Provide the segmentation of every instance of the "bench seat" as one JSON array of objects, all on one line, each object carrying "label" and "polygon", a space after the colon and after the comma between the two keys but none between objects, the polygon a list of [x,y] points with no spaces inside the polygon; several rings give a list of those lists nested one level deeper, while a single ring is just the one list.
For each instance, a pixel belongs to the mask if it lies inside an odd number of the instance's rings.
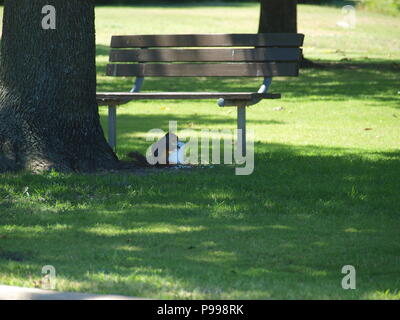
[{"label": "bench seat", "polygon": [[118,105],[126,103],[133,100],[166,100],[171,99],[188,100],[211,99],[223,99],[227,101],[244,102],[248,105],[254,104],[258,102],[262,99],[277,99],[281,98],[281,94],[265,93],[239,92],[154,92],[138,93],[116,92],[101,92],[96,94],[99,105]]}]

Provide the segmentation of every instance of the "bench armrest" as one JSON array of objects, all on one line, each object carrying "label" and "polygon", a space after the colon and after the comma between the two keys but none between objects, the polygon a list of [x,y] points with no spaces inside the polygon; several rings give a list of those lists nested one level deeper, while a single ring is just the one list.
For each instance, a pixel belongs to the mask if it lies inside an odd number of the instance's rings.
[{"label": "bench armrest", "polygon": [[[263,83],[258,91],[258,93],[263,93],[261,94],[267,93],[272,82],[272,78],[264,78],[264,79]],[[226,102],[224,98],[219,98],[221,99],[218,99],[217,103],[219,107],[224,107],[226,104]],[[263,99],[261,98],[256,100],[259,100],[257,101],[252,101],[251,104],[252,105],[257,103]]]}]

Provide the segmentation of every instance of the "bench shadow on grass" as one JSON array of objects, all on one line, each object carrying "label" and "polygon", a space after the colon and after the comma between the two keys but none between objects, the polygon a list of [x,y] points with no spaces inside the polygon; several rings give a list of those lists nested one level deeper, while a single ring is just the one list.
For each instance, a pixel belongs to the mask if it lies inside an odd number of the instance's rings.
[{"label": "bench shadow on grass", "polygon": [[[56,267],[60,282],[82,283],[80,287],[66,286],[68,290],[78,290],[95,293],[109,293],[145,297],[190,298],[362,298],[375,291],[395,290],[399,288],[398,265],[399,222],[395,202],[400,185],[397,176],[400,171],[399,152],[386,153],[379,159],[369,160],[356,155],[340,156],[330,155],[340,151],[316,146],[298,147],[284,145],[258,144],[257,149],[256,172],[250,177],[236,177],[231,168],[198,169],[186,174],[173,173],[141,177],[118,175],[96,176],[63,176],[41,175],[27,177],[31,194],[43,195],[47,208],[31,204],[28,199],[15,202],[10,198],[1,202],[2,225],[8,226],[1,236],[0,267],[3,275],[22,277],[36,276],[44,265],[50,264]],[[342,265],[353,265],[363,271],[358,274],[359,290],[342,290],[340,286]],[[20,177],[9,175],[2,178],[2,187],[7,183],[15,189],[23,189],[26,183]]]}]

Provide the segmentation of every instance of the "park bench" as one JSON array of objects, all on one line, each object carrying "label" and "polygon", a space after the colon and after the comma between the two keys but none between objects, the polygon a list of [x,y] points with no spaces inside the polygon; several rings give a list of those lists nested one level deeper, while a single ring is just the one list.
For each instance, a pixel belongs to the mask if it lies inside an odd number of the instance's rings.
[{"label": "park bench", "polygon": [[[242,151],[245,152],[246,136],[246,107],[256,104],[263,99],[279,99],[282,95],[267,93],[273,77],[299,76],[299,64],[302,54],[301,48],[304,38],[303,34],[288,34],[272,33],[270,34],[205,34],[113,36],[111,42],[110,62],[107,66],[107,75],[121,77],[137,77],[131,92],[105,92],[97,93],[97,100],[100,105],[108,106],[108,141],[112,148],[116,149],[116,106],[135,100],[176,99],[180,100],[187,99],[193,100],[202,99],[218,99],[218,106],[222,107],[231,106],[237,107],[238,115],[238,127],[241,131]],[[141,92],[142,85],[145,77],[263,77],[263,82],[258,91],[254,92]]]}]

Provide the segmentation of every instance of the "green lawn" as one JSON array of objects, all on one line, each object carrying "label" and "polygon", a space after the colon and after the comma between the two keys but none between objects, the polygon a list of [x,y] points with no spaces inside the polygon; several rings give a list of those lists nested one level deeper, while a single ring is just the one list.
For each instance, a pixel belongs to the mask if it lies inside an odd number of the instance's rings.
[{"label": "green lawn", "polygon": [[[358,15],[358,27],[353,30],[340,29],[335,23],[341,19],[340,8],[302,5],[299,9],[300,32],[306,33],[305,54],[310,58],[324,62],[337,62],[344,58],[349,59],[347,67],[303,71],[298,79],[276,79],[271,91],[283,93],[283,100],[265,101],[249,109],[248,126],[256,131],[255,170],[252,176],[235,176],[232,166],[217,166],[180,172],[174,171],[141,175],[66,175],[53,172],[40,175],[22,174],[0,175],[0,283],[33,287],[39,282],[43,265],[54,265],[57,271],[57,290],[123,294],[153,298],[264,299],[400,299],[400,212],[398,202],[400,190],[400,94],[399,62],[400,56],[400,19],[360,11]],[[101,7],[97,9],[98,91],[122,91],[130,88],[133,79],[109,79],[104,76],[109,41],[112,34],[171,33],[255,32],[257,28],[258,6],[240,5],[204,7]],[[146,132],[153,128],[167,129],[169,120],[178,120],[178,128],[209,129],[235,128],[235,109],[216,107],[216,101],[132,102],[119,108],[118,155],[122,158],[131,150],[146,151]],[[183,79],[165,80],[150,77],[143,90],[191,91],[193,87],[200,91],[253,91],[260,84],[258,79]],[[341,269],[344,265],[353,265],[357,271],[357,290],[343,290]],[[106,124],[106,109],[101,109],[102,121]]]}]

